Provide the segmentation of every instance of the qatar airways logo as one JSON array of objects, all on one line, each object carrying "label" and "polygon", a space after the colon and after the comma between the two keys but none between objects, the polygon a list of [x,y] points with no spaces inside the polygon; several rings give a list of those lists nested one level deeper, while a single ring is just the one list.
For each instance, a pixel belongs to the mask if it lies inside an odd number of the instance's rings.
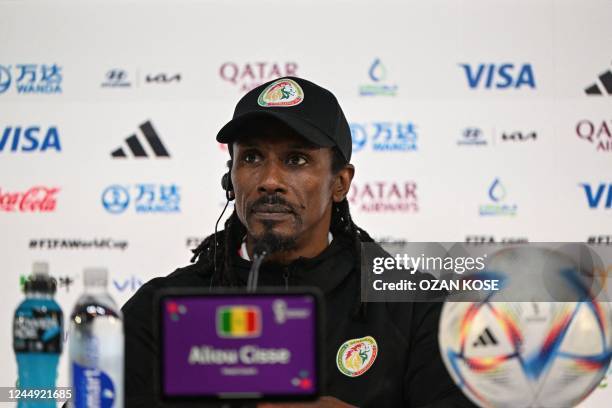
[{"label": "qatar airways logo", "polygon": [[578,122],[576,126],[576,134],[579,138],[592,144],[597,152],[612,152],[612,120],[592,120],[586,119]]},{"label": "qatar airways logo", "polygon": [[297,76],[298,66],[297,62],[284,62],[284,63],[264,61],[256,61],[254,62],[226,62],[221,65],[219,69],[219,77],[224,81],[232,84],[238,88],[240,92],[245,93],[256,87],[273,79],[288,76]]},{"label": "qatar airways logo", "polygon": [[0,187],[0,212],[51,212],[55,211],[57,203],[56,195],[60,189],[56,187],[35,186],[24,192],[11,192],[3,191]]},{"label": "qatar airways logo", "polygon": [[360,183],[355,181],[351,186],[349,196],[349,201],[353,208],[363,212],[374,213],[415,213],[419,211],[417,191],[417,183],[413,181],[372,181]]}]

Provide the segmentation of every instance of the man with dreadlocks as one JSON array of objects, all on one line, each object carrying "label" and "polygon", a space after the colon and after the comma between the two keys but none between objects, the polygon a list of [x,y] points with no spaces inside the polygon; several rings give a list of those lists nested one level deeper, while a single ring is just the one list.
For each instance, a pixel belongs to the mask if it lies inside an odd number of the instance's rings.
[{"label": "man with dreadlocks", "polygon": [[[326,354],[324,388],[327,395],[312,405],[327,407],[367,406],[378,407],[438,407],[471,406],[452,382],[442,363],[437,343],[437,329],[441,303],[372,303],[366,306],[360,299],[360,256],[362,242],[373,242],[372,238],[353,222],[346,199],[355,170],[350,163],[352,144],[348,123],[334,95],[311,82],[288,76],[263,85],[247,93],[237,104],[233,119],[220,130],[216,140],[228,144],[230,154],[229,169],[222,182],[228,201],[235,199],[235,209],[226,222],[223,230],[208,237],[194,250],[193,265],[178,269],[167,277],[153,279],[142,287],[124,306],[126,341],[126,407],[155,407],[152,374],[158,350],[153,337],[153,297],[156,290],[169,287],[245,287],[249,278],[249,271],[256,246],[266,245],[268,253],[259,278],[259,286],[315,286],[324,294],[326,315],[324,320]],[[336,358],[339,350],[360,341],[364,348],[344,360]],[[371,243],[368,247],[385,254],[381,247]]]}]

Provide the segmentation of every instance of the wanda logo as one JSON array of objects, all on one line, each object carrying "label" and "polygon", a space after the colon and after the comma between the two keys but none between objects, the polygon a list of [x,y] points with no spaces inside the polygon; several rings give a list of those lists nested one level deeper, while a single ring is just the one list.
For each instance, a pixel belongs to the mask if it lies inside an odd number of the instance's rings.
[{"label": "wanda logo", "polygon": [[0,188],[0,211],[9,212],[51,212],[55,210],[57,202],[56,195],[60,189],[55,187],[50,188],[48,187],[39,186],[33,187],[26,191],[14,193],[10,192],[3,192]]}]

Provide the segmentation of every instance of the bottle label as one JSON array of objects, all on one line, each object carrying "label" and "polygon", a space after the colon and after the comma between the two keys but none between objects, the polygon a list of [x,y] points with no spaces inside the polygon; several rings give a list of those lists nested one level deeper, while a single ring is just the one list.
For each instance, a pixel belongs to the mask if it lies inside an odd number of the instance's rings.
[{"label": "bottle label", "polygon": [[114,406],[116,394],[113,382],[109,376],[102,370],[81,365],[73,361],[72,366],[72,381],[74,388],[73,390],[74,394],[72,399],[74,408],[110,408]]},{"label": "bottle label", "polygon": [[63,320],[61,311],[53,310],[48,310],[44,308],[30,310],[17,312],[14,319],[13,336],[13,344],[15,352],[19,353],[28,352],[62,353],[62,335]]}]

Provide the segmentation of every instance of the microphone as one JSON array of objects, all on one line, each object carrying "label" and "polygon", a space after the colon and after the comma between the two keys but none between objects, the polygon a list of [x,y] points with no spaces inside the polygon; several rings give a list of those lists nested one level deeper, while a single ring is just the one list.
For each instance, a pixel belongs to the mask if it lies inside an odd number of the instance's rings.
[{"label": "microphone", "polygon": [[249,272],[247,283],[247,292],[254,292],[257,290],[259,270],[262,263],[265,257],[270,252],[270,248],[268,244],[263,241],[258,241],[255,245],[253,252],[253,262]]}]

